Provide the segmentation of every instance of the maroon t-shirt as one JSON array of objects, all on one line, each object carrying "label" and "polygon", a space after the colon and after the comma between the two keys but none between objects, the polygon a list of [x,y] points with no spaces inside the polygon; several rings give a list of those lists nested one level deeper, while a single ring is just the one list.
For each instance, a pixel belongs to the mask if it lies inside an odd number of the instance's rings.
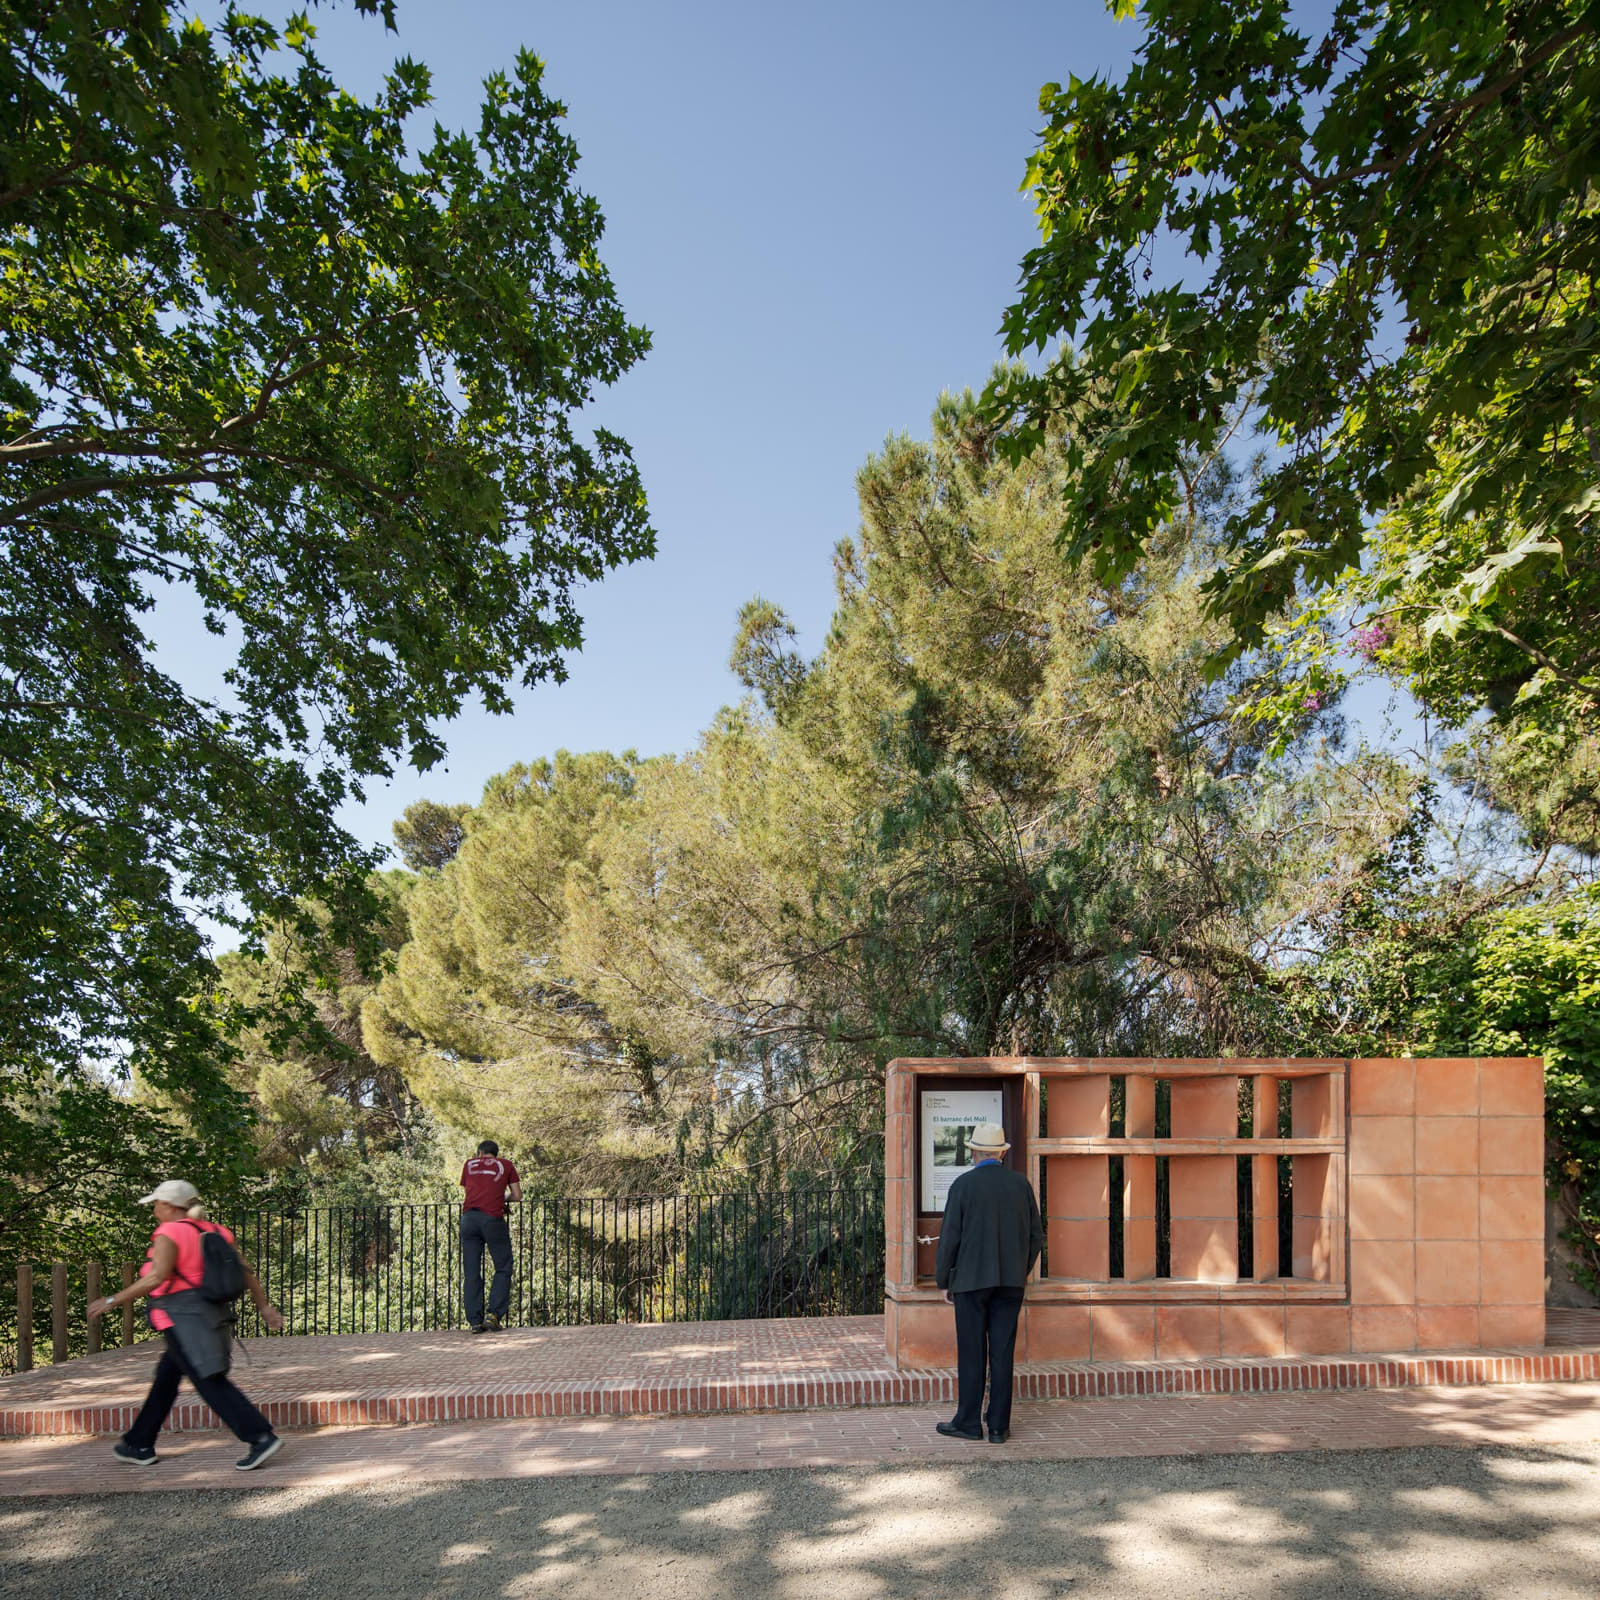
[{"label": "maroon t-shirt", "polygon": [[476,1155],[465,1163],[460,1181],[465,1191],[463,1210],[474,1210],[498,1217],[505,1216],[505,1193],[508,1187],[521,1181],[512,1162],[496,1156]]}]

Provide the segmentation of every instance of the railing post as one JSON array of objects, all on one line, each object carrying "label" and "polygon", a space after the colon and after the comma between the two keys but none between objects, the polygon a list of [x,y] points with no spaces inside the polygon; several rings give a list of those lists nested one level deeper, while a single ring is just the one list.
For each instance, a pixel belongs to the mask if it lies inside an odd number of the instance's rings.
[{"label": "railing post", "polygon": [[68,1358],[68,1324],[67,1269],[66,1264],[58,1261],[52,1267],[51,1306],[52,1364],[63,1364]]},{"label": "railing post", "polygon": [[[101,1267],[99,1261],[90,1261],[86,1268],[86,1296],[89,1304],[101,1297]],[[102,1318],[89,1318],[88,1322],[87,1349],[90,1354],[99,1353],[102,1347]]]},{"label": "railing post", "polygon": [[[121,1343],[123,1347],[131,1346],[134,1341],[134,1322],[135,1314],[132,1302],[127,1302],[121,1309]],[[123,1289],[130,1289],[135,1280],[136,1270],[135,1264],[131,1262],[124,1262],[121,1267],[121,1284]]]},{"label": "railing post", "polygon": [[24,1372],[31,1370],[33,1365],[33,1270],[30,1264],[22,1263],[17,1268],[17,1371]]}]

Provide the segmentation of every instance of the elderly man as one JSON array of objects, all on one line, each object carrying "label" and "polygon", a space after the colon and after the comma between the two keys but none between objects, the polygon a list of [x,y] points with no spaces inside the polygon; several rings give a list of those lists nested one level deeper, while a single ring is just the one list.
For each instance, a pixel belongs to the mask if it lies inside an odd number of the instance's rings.
[{"label": "elderly man", "polygon": [[968,1140],[975,1162],[948,1190],[936,1258],[936,1280],[955,1309],[958,1364],[958,1406],[953,1420],[936,1424],[939,1434],[981,1441],[986,1367],[989,1393],[987,1420],[989,1442],[1004,1443],[1009,1436],[1015,1342],[1026,1281],[1043,1248],[1043,1230],[1036,1200],[1027,1178],[1002,1164],[1009,1144],[1000,1126],[979,1123]]}]

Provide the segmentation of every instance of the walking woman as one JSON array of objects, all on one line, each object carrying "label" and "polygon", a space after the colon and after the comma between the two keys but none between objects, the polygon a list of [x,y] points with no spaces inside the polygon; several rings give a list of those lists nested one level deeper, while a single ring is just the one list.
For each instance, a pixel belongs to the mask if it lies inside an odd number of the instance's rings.
[{"label": "walking woman", "polygon": [[[204,1272],[203,1235],[217,1233],[237,1252],[231,1231],[207,1219],[196,1188],[184,1179],[163,1182],[138,1203],[152,1205],[157,1223],[140,1278],[130,1286],[91,1303],[87,1311],[92,1318],[149,1294],[151,1326],[162,1333],[165,1344],[148,1396],[134,1424],[112,1451],[119,1459],[139,1466],[155,1464],[155,1440],[175,1401],[182,1377],[187,1377],[204,1400],[247,1447],[247,1454],[234,1464],[242,1471],[261,1467],[283,1444],[263,1415],[230,1380],[232,1305],[207,1299],[199,1291]],[[283,1315],[271,1304],[248,1262],[242,1264],[247,1288],[266,1325],[274,1331],[283,1328]]]}]

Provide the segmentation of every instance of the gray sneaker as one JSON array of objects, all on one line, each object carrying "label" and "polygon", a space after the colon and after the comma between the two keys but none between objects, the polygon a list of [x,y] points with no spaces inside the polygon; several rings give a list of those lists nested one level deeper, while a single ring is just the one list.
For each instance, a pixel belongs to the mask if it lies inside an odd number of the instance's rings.
[{"label": "gray sneaker", "polygon": [[275,1434],[269,1434],[255,1443],[245,1457],[235,1462],[236,1469],[243,1471],[253,1470],[262,1466],[281,1449],[284,1441]]}]

